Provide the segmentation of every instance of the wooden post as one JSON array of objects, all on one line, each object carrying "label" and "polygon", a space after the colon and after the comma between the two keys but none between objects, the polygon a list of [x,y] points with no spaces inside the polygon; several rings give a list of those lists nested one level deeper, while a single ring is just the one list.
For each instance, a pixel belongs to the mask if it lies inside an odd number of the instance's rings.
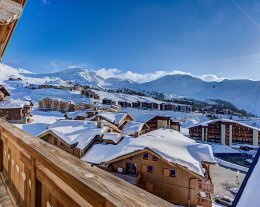
[{"label": "wooden post", "polygon": [[204,127],[202,127],[202,141],[204,141],[205,135]]},{"label": "wooden post", "polygon": [[259,134],[258,130],[254,129],[253,132],[253,144],[254,146],[258,146],[258,134]]},{"label": "wooden post", "polygon": [[208,127],[206,127],[205,130],[206,130],[205,135],[205,140],[207,143],[208,139]]},{"label": "wooden post", "polygon": [[221,144],[224,145],[225,145],[225,140],[226,128],[225,124],[221,124]]},{"label": "wooden post", "polygon": [[0,172],[4,171],[3,170],[3,166],[4,160],[3,160],[4,158],[3,153],[4,155],[4,151],[3,147],[4,149],[3,144],[3,142],[0,137]]},{"label": "wooden post", "polygon": [[229,146],[232,146],[233,134],[233,126],[231,125],[229,125]]}]

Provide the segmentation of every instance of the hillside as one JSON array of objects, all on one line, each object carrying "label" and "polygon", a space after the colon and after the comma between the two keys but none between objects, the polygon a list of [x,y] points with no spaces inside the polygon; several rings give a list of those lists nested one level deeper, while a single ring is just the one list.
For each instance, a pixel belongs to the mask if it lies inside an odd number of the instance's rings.
[{"label": "hillside", "polygon": [[31,73],[28,71],[20,69],[16,69],[0,63],[0,84],[6,84],[11,90],[16,86],[7,79],[12,78],[21,78],[21,84],[40,84],[48,82],[63,83],[66,81],[72,81],[79,84],[86,85],[97,86],[105,88],[126,88],[149,92],[161,92],[168,95],[168,97],[182,97],[191,98],[197,100],[206,101],[209,99],[219,99],[233,103],[237,107],[258,115],[260,115],[260,108],[256,106],[260,105],[260,99],[259,95],[260,91],[260,81],[244,80],[225,80],[218,82],[207,82],[190,75],[168,75],[153,81],[143,83],[139,83],[127,80],[115,78],[110,78],[106,79],[96,74],[96,72],[87,70],[83,68],[72,68],[52,73],[40,74]]},{"label": "hillside", "polygon": [[252,113],[260,115],[260,108],[256,106],[260,105],[260,99],[259,95],[260,91],[260,81],[242,80],[224,80],[220,82],[207,82],[197,78],[187,75],[174,75],[172,76],[166,76],[162,78],[146,83],[141,84],[139,87],[140,90],[155,90],[163,92],[169,94],[173,94],[179,96],[197,99],[198,100],[215,99],[219,99],[227,101],[232,103],[239,108],[244,109]]}]

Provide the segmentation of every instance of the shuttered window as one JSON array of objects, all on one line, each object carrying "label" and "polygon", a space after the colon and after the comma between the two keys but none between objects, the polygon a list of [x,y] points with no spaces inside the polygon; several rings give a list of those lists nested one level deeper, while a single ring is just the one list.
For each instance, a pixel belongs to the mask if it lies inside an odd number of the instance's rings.
[{"label": "shuttered window", "polygon": [[169,169],[165,169],[163,170],[164,176],[168,176],[167,177],[171,174],[170,173]]}]

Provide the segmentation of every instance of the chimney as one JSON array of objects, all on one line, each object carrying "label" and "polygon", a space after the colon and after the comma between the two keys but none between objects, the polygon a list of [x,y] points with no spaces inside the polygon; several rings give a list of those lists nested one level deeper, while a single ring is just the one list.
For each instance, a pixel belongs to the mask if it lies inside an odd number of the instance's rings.
[{"label": "chimney", "polygon": [[103,122],[99,120],[97,123],[97,127],[99,128],[103,128],[104,127],[104,123]]}]

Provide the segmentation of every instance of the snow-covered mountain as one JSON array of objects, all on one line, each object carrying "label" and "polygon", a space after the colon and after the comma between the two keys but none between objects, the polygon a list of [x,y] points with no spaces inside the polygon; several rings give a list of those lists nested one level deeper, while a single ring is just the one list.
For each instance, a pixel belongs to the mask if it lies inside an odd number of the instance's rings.
[{"label": "snow-covered mountain", "polygon": [[[204,81],[199,78],[188,75],[179,74],[175,75],[168,75],[153,81],[142,83],[138,83],[128,80],[113,78],[106,79],[96,74],[96,72],[87,70],[83,68],[72,68],[52,73],[44,74],[35,74],[28,71],[13,68],[3,64],[0,64],[0,84],[11,84],[8,80],[10,78],[21,78],[23,83],[29,84],[30,83],[37,83],[39,84],[49,82],[56,82],[72,81],[76,83],[109,88],[122,88],[137,89],[147,91],[153,91],[162,92],[173,97],[182,97],[193,98],[197,100],[215,99],[219,99],[230,102],[239,108],[255,114],[260,115],[260,91],[260,81],[244,80],[225,80],[218,82],[208,82]],[[16,86],[12,85],[11,88]]]},{"label": "snow-covered mountain", "polygon": [[260,81],[244,80],[225,80],[218,82],[207,82],[195,77],[188,75],[169,75],[150,82],[140,84],[139,88],[143,90],[150,90],[159,91],[163,92],[167,94],[173,94],[179,96],[191,98],[198,100],[215,99],[219,99],[227,101],[232,103],[239,108],[244,109],[250,112],[260,115]]},{"label": "snow-covered mountain", "polygon": [[52,78],[58,78],[64,81],[73,81],[79,84],[85,84],[97,86],[102,86],[105,84],[105,80],[100,76],[95,73],[94,71],[90,71],[83,68],[72,68],[68,69],[56,72],[44,74],[22,74],[27,77],[38,78],[47,78],[45,77]]}]

